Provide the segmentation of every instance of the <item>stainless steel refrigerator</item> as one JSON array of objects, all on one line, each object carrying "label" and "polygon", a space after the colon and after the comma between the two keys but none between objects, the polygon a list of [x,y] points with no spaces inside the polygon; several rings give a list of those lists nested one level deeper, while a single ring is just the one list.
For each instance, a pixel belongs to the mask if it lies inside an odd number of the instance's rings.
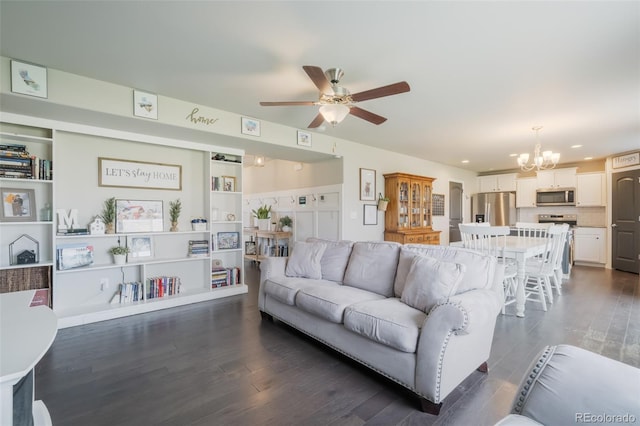
[{"label": "stainless steel refrigerator", "polygon": [[516,222],[516,213],[515,192],[498,192],[494,193],[479,193],[471,196],[471,207],[472,221],[477,222],[488,222],[494,226],[514,226]]}]

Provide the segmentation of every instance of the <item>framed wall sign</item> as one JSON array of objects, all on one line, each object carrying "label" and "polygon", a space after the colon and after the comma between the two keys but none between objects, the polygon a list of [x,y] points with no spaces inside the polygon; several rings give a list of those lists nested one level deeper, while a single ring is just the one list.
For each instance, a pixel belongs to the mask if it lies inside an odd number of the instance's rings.
[{"label": "framed wall sign", "polygon": [[158,99],[157,95],[141,91],[134,90],[133,111],[134,116],[152,119],[158,119]]},{"label": "framed wall sign", "polygon": [[365,204],[363,207],[363,225],[377,225],[377,204]]},{"label": "framed wall sign", "polygon": [[241,130],[242,134],[245,134],[255,136],[260,136],[260,121],[245,117],[241,117]]},{"label": "framed wall sign", "polygon": [[640,151],[635,153],[629,154],[613,157],[612,162],[612,168],[619,168],[631,166],[640,164]]},{"label": "framed wall sign", "polygon": [[135,161],[98,157],[99,186],[110,187],[123,187],[148,189],[181,190],[182,166],[169,164]]},{"label": "framed wall sign", "polygon": [[360,168],[360,200],[365,201],[376,201],[376,171],[370,169]]},{"label": "framed wall sign", "polygon": [[116,233],[157,232],[163,232],[163,205],[162,201],[135,200],[116,200]]},{"label": "framed wall sign", "polygon": [[35,191],[32,189],[27,189],[21,188],[17,189],[7,188],[2,188],[0,191],[2,198],[2,208],[0,211],[0,220],[4,222],[19,222],[36,221],[36,208]]},{"label": "framed wall sign", "polygon": [[312,145],[312,137],[311,133],[303,131],[298,130],[297,133],[297,144],[302,146],[311,147]]},{"label": "framed wall sign", "polygon": [[11,61],[11,92],[43,98],[47,98],[47,68],[38,65],[12,60]]}]

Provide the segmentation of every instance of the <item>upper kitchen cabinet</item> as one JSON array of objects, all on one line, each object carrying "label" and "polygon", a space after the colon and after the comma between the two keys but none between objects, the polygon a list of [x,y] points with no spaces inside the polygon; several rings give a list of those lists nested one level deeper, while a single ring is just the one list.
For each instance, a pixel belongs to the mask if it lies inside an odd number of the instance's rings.
[{"label": "upper kitchen cabinet", "polygon": [[605,206],[606,202],[606,193],[605,174],[600,172],[595,173],[585,173],[577,175],[576,198],[576,206],[580,207],[597,206]]},{"label": "upper kitchen cabinet", "polygon": [[525,178],[517,179],[516,202],[516,208],[532,207],[536,207],[536,196],[537,182],[536,178],[530,177],[532,178]]},{"label": "upper kitchen cabinet", "polygon": [[513,173],[508,174],[490,175],[478,177],[478,192],[509,192],[516,191],[516,180],[517,174]]},{"label": "upper kitchen cabinet", "polygon": [[567,188],[575,188],[577,185],[577,181],[576,174],[577,168],[567,168],[539,171],[536,173],[537,179],[537,188],[540,189]]}]

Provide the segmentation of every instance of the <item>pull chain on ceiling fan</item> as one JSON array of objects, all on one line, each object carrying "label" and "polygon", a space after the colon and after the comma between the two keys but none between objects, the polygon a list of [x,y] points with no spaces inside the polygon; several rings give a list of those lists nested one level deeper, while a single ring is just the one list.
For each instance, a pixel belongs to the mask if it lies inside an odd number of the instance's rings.
[{"label": "pull chain on ceiling fan", "polygon": [[324,72],[321,68],[314,66],[303,66],[304,70],[320,92],[318,101],[294,101],[272,102],[259,102],[263,106],[320,106],[318,114],[310,124],[308,128],[318,128],[325,120],[334,126],[339,123],[349,114],[378,125],[386,121],[386,118],[355,106],[356,103],[368,100],[402,93],[410,91],[409,85],[405,81],[353,94],[339,84],[340,80],[344,74],[343,70],[339,68],[330,68]]}]

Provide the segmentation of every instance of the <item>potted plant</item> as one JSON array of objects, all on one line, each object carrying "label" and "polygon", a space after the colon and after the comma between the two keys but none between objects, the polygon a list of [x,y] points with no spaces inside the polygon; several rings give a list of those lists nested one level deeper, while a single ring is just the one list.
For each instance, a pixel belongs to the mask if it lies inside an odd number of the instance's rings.
[{"label": "potted plant", "polygon": [[258,223],[258,229],[264,231],[269,231],[269,221],[271,210],[271,206],[263,205],[257,209],[251,210]]},{"label": "potted plant", "polygon": [[116,264],[122,264],[126,263],[126,257],[129,252],[130,254],[130,250],[128,247],[119,245],[110,248],[109,253],[113,255],[115,265]]},{"label": "potted plant", "polygon": [[384,198],[380,192],[379,196],[377,209],[380,211],[386,211],[387,209],[388,204],[391,198],[384,196]]},{"label": "potted plant", "polygon": [[175,199],[177,200],[169,202],[169,213],[171,224],[170,232],[171,231],[173,232],[178,231],[178,221],[181,211],[182,207],[180,199]]},{"label": "potted plant", "polygon": [[288,216],[284,216],[279,219],[279,223],[283,232],[291,232],[292,220],[293,219]]},{"label": "potted plant", "polygon": [[105,233],[109,234],[113,234],[115,231],[116,207],[116,197],[112,197],[104,201],[103,206],[102,212],[100,216],[105,224]]}]

